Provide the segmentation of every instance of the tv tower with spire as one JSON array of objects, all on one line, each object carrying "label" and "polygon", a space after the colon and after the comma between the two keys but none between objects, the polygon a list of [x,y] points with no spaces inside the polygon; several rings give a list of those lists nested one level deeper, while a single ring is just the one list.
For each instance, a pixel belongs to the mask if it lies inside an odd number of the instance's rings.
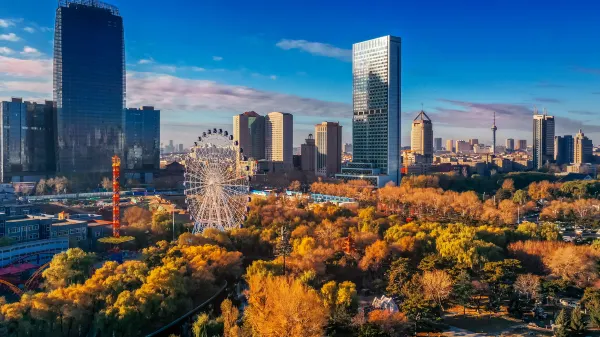
[{"label": "tv tower with spire", "polygon": [[498,128],[497,127],[495,123],[496,118],[495,117],[495,111],[493,114],[493,125],[491,129],[493,132],[493,139],[492,150],[492,154],[495,155],[496,153],[496,132]]}]

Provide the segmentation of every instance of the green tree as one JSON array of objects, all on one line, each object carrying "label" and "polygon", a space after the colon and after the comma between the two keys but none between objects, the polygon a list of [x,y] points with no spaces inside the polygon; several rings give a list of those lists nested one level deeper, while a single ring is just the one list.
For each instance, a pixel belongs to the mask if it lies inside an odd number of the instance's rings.
[{"label": "green tree", "polygon": [[290,235],[288,227],[285,225],[280,228],[280,235],[277,242],[275,249],[275,254],[283,258],[283,270],[284,276],[286,273],[286,257],[289,256],[292,251],[293,247],[290,243]]},{"label": "green tree", "polygon": [[474,287],[472,283],[471,278],[467,271],[463,270],[458,276],[454,284],[452,296],[457,304],[463,306],[463,315],[466,315],[466,309],[467,305],[471,302],[471,299],[474,293]]},{"label": "green tree", "polygon": [[571,319],[570,324],[571,332],[576,335],[582,335],[585,333],[586,329],[586,325],[583,319],[582,312],[581,308],[578,305],[571,313]]},{"label": "green tree", "polygon": [[555,325],[554,330],[554,336],[557,337],[567,337],[570,335],[569,330],[569,320],[565,309],[562,309],[556,319],[554,325]]},{"label": "green tree", "polygon": [[402,287],[403,287],[405,283],[409,281],[412,271],[409,264],[410,260],[407,258],[399,258],[392,262],[390,269],[386,272],[387,282],[387,286],[386,290],[389,295],[397,297],[401,296]]},{"label": "green tree", "polygon": [[581,302],[583,303],[589,315],[590,320],[593,326],[600,327],[600,290],[590,287],[585,289],[584,295]]},{"label": "green tree", "polygon": [[172,214],[166,211],[157,211],[152,214],[152,226],[151,228],[153,233],[162,234],[172,231]]}]

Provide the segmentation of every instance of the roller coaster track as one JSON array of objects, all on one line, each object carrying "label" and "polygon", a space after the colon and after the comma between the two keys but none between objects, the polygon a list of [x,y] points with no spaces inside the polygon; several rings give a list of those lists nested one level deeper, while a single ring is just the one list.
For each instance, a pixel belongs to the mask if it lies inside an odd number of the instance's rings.
[{"label": "roller coaster track", "polygon": [[32,290],[32,286],[36,280],[40,277],[43,271],[46,268],[50,265],[50,262],[47,262],[38,268],[25,283],[25,289],[30,290]]},{"label": "roller coaster track", "polygon": [[6,281],[7,280],[0,279],[0,284],[5,286],[9,289],[14,293],[20,297],[23,293],[23,291],[19,288],[10,282]]}]

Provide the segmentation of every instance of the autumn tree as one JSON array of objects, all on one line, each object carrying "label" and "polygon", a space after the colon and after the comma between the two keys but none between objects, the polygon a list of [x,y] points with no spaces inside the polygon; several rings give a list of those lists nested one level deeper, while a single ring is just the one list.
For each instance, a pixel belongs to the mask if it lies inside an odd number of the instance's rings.
[{"label": "autumn tree", "polygon": [[223,337],[241,337],[241,332],[240,328],[237,323],[239,316],[239,310],[232,304],[231,300],[227,299],[221,303],[221,316],[223,323]]},{"label": "autumn tree", "polygon": [[101,183],[102,188],[107,191],[111,191],[112,189],[112,183],[111,179],[107,177],[103,177]]},{"label": "autumn tree", "polygon": [[434,301],[443,309],[443,303],[447,300],[451,293],[453,284],[452,280],[449,274],[442,270],[433,270],[424,272],[421,279],[423,285],[424,295],[429,299]]},{"label": "autumn tree", "polygon": [[123,216],[122,222],[130,226],[142,227],[143,228],[147,227],[149,228],[152,223],[152,213],[144,208],[136,206],[132,206],[125,209]]},{"label": "autumn tree", "polygon": [[514,284],[514,287],[517,292],[521,294],[525,294],[528,300],[537,298],[540,292],[541,288],[540,277],[536,275],[530,274],[523,274],[518,276]]},{"label": "autumn tree", "polygon": [[379,269],[384,261],[389,257],[390,251],[388,244],[384,240],[379,240],[374,243],[366,248],[365,253],[363,257],[359,263],[359,267],[363,270],[369,270],[374,271]]},{"label": "autumn tree", "polygon": [[324,327],[327,321],[327,308],[323,305],[320,297],[315,290],[308,287],[298,280],[282,277],[253,277],[249,279],[248,306],[245,311],[245,317],[252,336],[261,337],[320,337],[324,335]]},{"label": "autumn tree", "polygon": [[565,280],[573,282],[579,286],[586,286],[598,279],[598,268],[597,270],[598,257],[597,253],[590,248],[586,247],[578,247],[570,245],[558,249],[551,254],[547,259],[548,266],[554,275],[558,276]]},{"label": "autumn tree", "polygon": [[82,283],[87,277],[95,260],[95,255],[92,253],[87,253],[79,248],[72,248],[64,252],[54,255],[47,269],[42,274],[46,288],[51,289],[55,289],[62,288],[74,283]]},{"label": "autumn tree", "polygon": [[288,190],[293,191],[300,191],[301,189],[301,183],[297,180],[293,180],[288,187]]}]

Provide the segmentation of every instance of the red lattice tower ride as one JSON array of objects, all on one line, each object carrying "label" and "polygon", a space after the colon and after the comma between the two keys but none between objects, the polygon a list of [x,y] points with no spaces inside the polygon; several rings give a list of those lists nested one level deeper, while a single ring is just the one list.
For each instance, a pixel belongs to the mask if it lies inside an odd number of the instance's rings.
[{"label": "red lattice tower ride", "polygon": [[113,238],[120,238],[120,186],[119,182],[120,174],[120,166],[121,162],[119,157],[115,155],[112,159],[113,179],[113,233]]}]

